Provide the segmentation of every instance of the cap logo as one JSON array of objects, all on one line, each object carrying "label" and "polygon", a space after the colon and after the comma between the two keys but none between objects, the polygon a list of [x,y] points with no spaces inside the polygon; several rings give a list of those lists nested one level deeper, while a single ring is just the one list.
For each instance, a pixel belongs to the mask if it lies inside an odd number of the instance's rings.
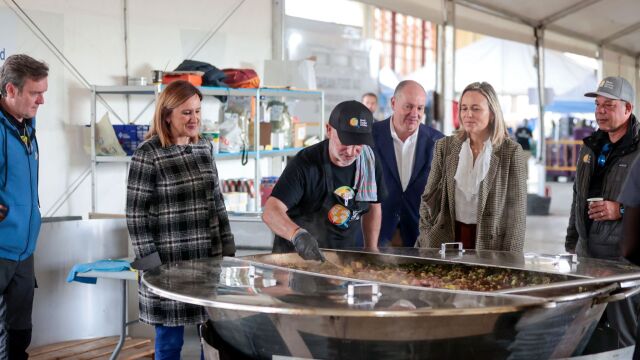
[{"label": "cap logo", "polygon": [[352,127],[358,127],[359,123],[357,118],[354,117],[349,120],[349,125]]},{"label": "cap logo", "polygon": [[613,82],[605,80],[603,80],[600,85],[601,88],[604,88],[612,90],[614,89],[614,85]]}]

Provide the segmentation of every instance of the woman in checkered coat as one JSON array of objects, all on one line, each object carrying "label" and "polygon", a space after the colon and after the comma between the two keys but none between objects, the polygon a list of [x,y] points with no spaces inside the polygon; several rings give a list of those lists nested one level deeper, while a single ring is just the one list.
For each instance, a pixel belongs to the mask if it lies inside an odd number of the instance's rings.
[{"label": "woman in checkered coat", "polygon": [[505,124],[496,93],[490,84],[484,82],[468,84],[462,94],[459,106],[459,118],[463,126],[454,134],[436,142],[429,178],[421,200],[419,229],[420,233],[416,247],[439,248],[442,243],[453,242],[462,242],[465,248],[483,250],[522,252],[524,243],[526,214],[527,176],[525,155],[520,145],[508,137]]},{"label": "woman in checkered coat", "polygon": [[[235,255],[235,246],[219,185],[217,170],[213,160],[211,144],[199,136],[202,93],[195,87],[186,81],[176,81],[167,86],[159,95],[152,125],[147,137],[133,155],[128,178],[126,215],[129,233],[137,259],[149,259],[159,256],[162,263],[202,258],[216,258]],[[182,347],[184,326],[200,324],[208,320],[204,307],[179,302],[154,295],[141,283],[139,287],[140,320],[156,327],[156,359],[178,359]]]}]

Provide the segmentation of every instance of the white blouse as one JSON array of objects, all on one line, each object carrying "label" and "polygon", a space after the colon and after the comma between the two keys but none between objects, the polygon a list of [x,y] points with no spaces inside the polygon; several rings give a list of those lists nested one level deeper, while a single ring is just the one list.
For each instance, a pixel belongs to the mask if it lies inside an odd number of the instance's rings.
[{"label": "white blouse", "polygon": [[455,194],[455,212],[457,221],[467,224],[477,224],[478,196],[481,182],[486,176],[489,170],[492,151],[491,139],[486,140],[482,150],[474,164],[472,151],[470,145],[470,141],[468,138],[463,144],[459,156],[459,160],[455,176],[454,177],[456,185]]}]

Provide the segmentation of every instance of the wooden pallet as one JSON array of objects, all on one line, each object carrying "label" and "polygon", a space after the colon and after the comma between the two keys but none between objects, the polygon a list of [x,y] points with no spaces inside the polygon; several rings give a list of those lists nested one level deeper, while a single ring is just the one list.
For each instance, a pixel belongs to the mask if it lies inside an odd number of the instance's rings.
[{"label": "wooden pallet", "polygon": [[[28,351],[30,360],[60,360],[64,359],[83,360],[96,359],[103,360],[108,360],[116,345],[120,337],[115,336],[111,337],[69,341],[52,344],[31,349]],[[143,359],[154,359],[154,342],[149,339],[140,339],[126,338],[125,342],[119,354],[118,359],[126,360]]]}]

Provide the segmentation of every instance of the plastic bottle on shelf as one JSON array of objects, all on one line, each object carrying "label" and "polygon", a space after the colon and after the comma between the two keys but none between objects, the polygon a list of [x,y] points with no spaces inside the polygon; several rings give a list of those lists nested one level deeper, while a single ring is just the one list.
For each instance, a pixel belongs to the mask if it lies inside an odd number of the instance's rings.
[{"label": "plastic bottle on shelf", "polygon": [[219,145],[220,135],[218,123],[212,120],[206,118],[202,120],[201,126],[201,130],[203,137],[207,140],[211,142],[212,146],[212,154],[219,154]]}]

